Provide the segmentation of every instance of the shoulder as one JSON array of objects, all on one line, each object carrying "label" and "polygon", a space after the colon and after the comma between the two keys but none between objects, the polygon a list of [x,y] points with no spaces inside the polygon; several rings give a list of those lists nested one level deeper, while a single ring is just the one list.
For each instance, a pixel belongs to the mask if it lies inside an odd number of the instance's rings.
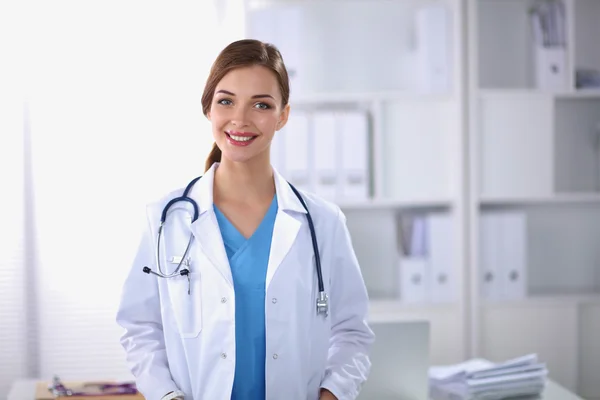
[{"label": "shoulder", "polygon": [[315,224],[321,226],[321,229],[334,230],[339,227],[340,224],[345,224],[346,219],[344,213],[338,205],[331,201],[325,199],[311,192],[298,189],[298,190],[306,203],[308,209]]},{"label": "shoulder", "polygon": [[181,186],[180,188],[175,188],[160,195],[148,201],[145,206],[146,211],[146,215],[149,220],[149,222],[158,223],[160,220],[163,210],[172,199],[182,196],[185,190],[185,186]]},{"label": "shoulder", "polygon": [[185,187],[181,186],[183,187],[177,188],[162,194],[150,200],[146,205],[148,209],[159,208],[164,208],[168,203],[170,201],[175,198],[183,195]]}]

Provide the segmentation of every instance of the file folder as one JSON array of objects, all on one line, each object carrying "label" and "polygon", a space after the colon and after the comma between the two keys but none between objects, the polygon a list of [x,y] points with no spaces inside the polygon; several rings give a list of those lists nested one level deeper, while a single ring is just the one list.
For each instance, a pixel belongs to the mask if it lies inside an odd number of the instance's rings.
[{"label": "file folder", "polygon": [[311,190],[310,170],[309,167],[311,161],[309,157],[310,141],[310,133],[308,120],[308,116],[304,113],[296,113],[290,116],[285,128],[285,140],[284,138],[286,172],[289,181],[299,189],[306,190]]},{"label": "file folder", "polygon": [[439,214],[433,214],[428,217],[428,233],[429,237],[428,244],[429,260],[431,272],[430,282],[431,292],[431,301],[435,303],[448,303],[454,301],[456,296],[455,239],[456,235],[454,232],[453,219],[451,215]]},{"label": "file folder", "polygon": [[400,297],[406,304],[423,303],[429,302],[430,298],[431,284],[431,272],[430,261],[428,255],[428,225],[426,216],[414,215],[402,217],[397,221],[400,230],[399,235],[400,242],[399,247],[400,256],[399,260],[400,280]]},{"label": "file folder", "polygon": [[285,153],[286,149],[285,145],[286,133],[286,127],[281,130],[276,132],[271,143],[270,154],[271,164],[278,172],[284,176],[286,176],[285,163]]},{"label": "file folder", "polygon": [[429,301],[430,285],[429,263],[427,257],[421,257],[416,256],[412,257],[400,257],[400,293],[402,301],[408,304],[425,303]]},{"label": "file folder", "polygon": [[527,296],[527,231],[526,216],[524,212],[516,211],[495,211],[482,215],[480,223],[480,265],[479,272],[480,276],[481,296],[489,300],[521,299]]},{"label": "file folder", "polygon": [[415,21],[417,45],[417,67],[416,71],[418,84],[418,88],[424,92],[444,92],[450,90],[451,72],[451,33],[451,13],[447,6],[436,4],[432,4],[422,7],[416,11]]},{"label": "file folder", "polygon": [[364,200],[369,197],[370,179],[370,148],[369,121],[368,114],[363,111],[348,111],[339,114],[338,123],[338,134],[341,139],[340,143],[342,150],[341,175],[341,197],[345,199],[356,200]]},{"label": "file folder", "polygon": [[501,280],[500,276],[501,274],[501,256],[499,243],[501,238],[500,231],[500,216],[495,213],[486,212],[481,216],[480,223],[480,236],[479,276],[480,294],[484,299],[493,300],[497,300],[502,297]]},{"label": "file folder", "polygon": [[333,112],[318,112],[313,115],[312,123],[313,129],[313,148],[315,172],[315,190],[316,194],[328,200],[334,201],[338,196],[338,184],[339,180],[338,172],[339,168],[338,163],[338,149],[340,145],[340,141],[336,129],[336,114]]},{"label": "file folder", "polygon": [[526,216],[524,212],[514,211],[503,213],[501,223],[502,236],[500,253],[502,258],[502,265],[501,286],[504,293],[504,298],[513,300],[525,298],[527,294],[527,278],[526,269],[527,261],[526,234]]}]

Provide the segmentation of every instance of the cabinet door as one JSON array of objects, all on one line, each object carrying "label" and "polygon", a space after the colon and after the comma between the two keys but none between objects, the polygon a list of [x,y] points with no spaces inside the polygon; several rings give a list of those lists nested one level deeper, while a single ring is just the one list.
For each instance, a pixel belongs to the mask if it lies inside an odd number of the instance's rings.
[{"label": "cabinet door", "polygon": [[481,336],[482,356],[492,361],[497,362],[531,353],[536,353],[541,362],[545,362],[549,370],[549,377],[573,392],[577,386],[578,350],[578,312],[575,304],[530,304],[523,302],[499,305],[488,305],[483,308]]},{"label": "cabinet door", "polygon": [[581,395],[587,399],[600,399],[600,363],[600,343],[598,339],[600,336],[600,305],[597,304],[593,305],[587,305],[582,308],[580,316],[580,351],[581,357],[580,362],[579,391]]},{"label": "cabinet door", "polygon": [[480,102],[481,111],[479,123],[480,134],[479,155],[481,196],[486,197],[527,197],[546,196],[554,193],[554,153],[552,120],[553,116],[553,103],[549,97],[542,95],[525,95],[518,96],[484,96]]}]

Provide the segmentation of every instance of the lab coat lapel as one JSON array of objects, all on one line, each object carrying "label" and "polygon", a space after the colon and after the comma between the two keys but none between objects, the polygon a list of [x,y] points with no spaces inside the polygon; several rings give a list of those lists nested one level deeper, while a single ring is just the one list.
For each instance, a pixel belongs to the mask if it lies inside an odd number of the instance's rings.
[{"label": "lab coat lapel", "polygon": [[275,219],[266,279],[266,287],[268,288],[271,281],[277,270],[292,247],[295,241],[302,224],[301,220],[297,217],[305,218],[305,210],[285,179],[274,170],[277,200],[279,208]]},{"label": "lab coat lapel", "polygon": [[217,268],[226,281],[233,287],[233,281],[230,267],[224,245],[218,222],[215,215],[213,207],[213,192],[214,172],[216,165],[213,165],[194,186],[189,196],[197,202],[199,210],[199,218],[191,224],[191,229],[203,253],[215,268]]}]

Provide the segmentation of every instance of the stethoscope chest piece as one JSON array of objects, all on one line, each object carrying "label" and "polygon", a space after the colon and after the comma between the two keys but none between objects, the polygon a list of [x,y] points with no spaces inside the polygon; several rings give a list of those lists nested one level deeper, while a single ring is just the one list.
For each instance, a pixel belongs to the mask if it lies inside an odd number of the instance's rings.
[{"label": "stethoscope chest piece", "polygon": [[317,309],[317,314],[326,317],[328,316],[329,304],[329,300],[327,294],[324,292],[320,292],[316,303]]}]

